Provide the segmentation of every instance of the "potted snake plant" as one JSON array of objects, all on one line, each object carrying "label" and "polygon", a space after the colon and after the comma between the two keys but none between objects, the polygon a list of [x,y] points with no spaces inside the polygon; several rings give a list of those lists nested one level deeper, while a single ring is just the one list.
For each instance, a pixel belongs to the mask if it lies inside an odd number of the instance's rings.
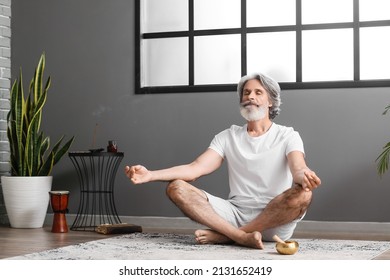
[{"label": "potted snake plant", "polygon": [[45,65],[45,54],[42,54],[39,61],[29,87],[29,92],[25,97],[21,69],[19,76],[14,82],[11,89],[10,102],[10,110],[7,116],[7,132],[10,148],[10,154],[11,176],[1,176],[4,200],[7,213],[11,227],[18,228],[38,228],[43,226],[49,202],[49,191],[51,190],[52,178],[51,173],[54,165],[66,154],[74,140],[74,136],[63,145],[62,144],[64,136],[50,149],[50,138],[44,135],[43,131],[41,131],[41,125],[43,109],[46,102],[48,90],[51,84],[51,77],[47,78],[45,85],[43,84],[43,80]]}]

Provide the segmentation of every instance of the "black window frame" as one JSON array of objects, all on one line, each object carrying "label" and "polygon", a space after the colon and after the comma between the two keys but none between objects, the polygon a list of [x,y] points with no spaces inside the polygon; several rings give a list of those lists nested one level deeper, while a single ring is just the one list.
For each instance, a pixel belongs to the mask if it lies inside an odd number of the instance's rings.
[{"label": "black window frame", "polygon": [[[241,77],[247,73],[246,35],[252,33],[267,32],[292,31],[296,31],[296,82],[280,82],[281,89],[308,89],[341,88],[376,87],[390,87],[390,79],[364,80],[360,80],[360,35],[359,31],[361,27],[371,27],[390,26],[390,20],[365,21],[360,23],[359,18],[359,0],[353,0],[353,22],[349,22],[318,24],[302,24],[302,16],[301,12],[302,0],[296,0],[296,25],[261,27],[246,27],[246,0],[241,0],[241,28],[198,30],[194,30],[194,0],[188,0],[189,26],[189,31],[158,32],[141,34],[141,16],[140,18],[141,5],[140,0],[135,0],[135,94],[142,94],[205,92],[230,91],[236,91],[237,83],[231,84],[218,84],[194,85],[194,40],[195,36],[241,34]],[[353,49],[354,53],[353,66],[353,80],[337,81],[302,82],[302,32],[306,30],[339,29],[341,28],[352,28],[353,32]],[[146,39],[172,38],[173,37],[189,37],[189,84],[177,86],[159,86],[141,87],[141,40]]]}]

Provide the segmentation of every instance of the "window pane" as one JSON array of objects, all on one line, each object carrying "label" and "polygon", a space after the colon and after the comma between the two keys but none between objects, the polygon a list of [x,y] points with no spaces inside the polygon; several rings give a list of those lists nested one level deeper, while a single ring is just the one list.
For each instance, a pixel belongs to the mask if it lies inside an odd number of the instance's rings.
[{"label": "window pane", "polygon": [[361,46],[360,53],[360,67],[361,71],[360,74],[361,79],[390,79],[390,27],[371,27],[367,28],[361,28],[360,33],[360,42]]},{"label": "window pane", "polygon": [[239,28],[241,25],[241,4],[240,0],[194,0],[194,30],[209,29],[234,28]]},{"label": "window pane", "polygon": [[390,20],[390,1],[388,0],[360,0],[359,12],[360,14],[360,21],[381,20]]},{"label": "window pane", "polygon": [[353,0],[302,0],[302,23],[305,24],[327,23],[346,22],[353,22]]},{"label": "window pane", "polygon": [[195,67],[194,72],[195,84],[216,84],[237,83],[241,75],[241,56],[240,35],[220,35],[216,36],[207,36],[195,37],[194,42],[195,50],[194,61]]},{"label": "window pane", "polygon": [[303,31],[302,38],[302,77],[303,81],[322,81],[353,80],[353,33],[352,29],[335,29],[331,30],[319,30]]},{"label": "window pane", "polygon": [[141,81],[141,86],[157,86],[180,85],[188,85],[188,38],[167,38],[165,39],[157,39],[143,40],[142,63],[143,67]]},{"label": "window pane", "polygon": [[276,33],[270,33],[248,34],[247,41],[247,65],[248,73],[258,72],[262,72],[269,75],[279,82],[296,82],[296,36],[295,32],[278,32]]},{"label": "window pane", "polygon": [[296,21],[296,12],[295,1],[289,0],[247,0],[247,27],[267,26],[290,25],[295,25]]},{"label": "window pane", "polygon": [[188,1],[178,0],[141,0],[141,33],[155,32],[174,31],[179,31],[188,30]]}]

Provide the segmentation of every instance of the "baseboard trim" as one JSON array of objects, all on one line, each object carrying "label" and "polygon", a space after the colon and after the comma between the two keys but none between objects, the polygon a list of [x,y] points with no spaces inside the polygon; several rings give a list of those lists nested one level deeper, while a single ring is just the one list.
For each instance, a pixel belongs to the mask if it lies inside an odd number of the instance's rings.
[{"label": "baseboard trim", "polygon": [[[331,221],[309,221],[303,220],[297,225],[296,232],[308,234],[324,233],[341,234],[352,234],[381,235],[390,236],[390,223],[380,222],[365,222]],[[120,216],[121,221],[124,223],[129,223],[139,225],[146,228],[150,228],[179,229],[198,229],[202,226],[185,217],[168,217],[146,216]],[[70,226],[77,215],[71,214],[67,214],[67,221]],[[52,224],[52,218],[53,214],[48,214],[45,221],[45,224],[50,225]]]},{"label": "baseboard trim", "polygon": [[357,222],[339,221],[335,222],[329,221],[307,221],[303,220],[297,225],[296,232],[313,233],[325,233],[323,234],[333,233],[337,234],[338,233],[342,234],[347,233],[352,234],[375,235],[386,235],[390,236],[390,223],[374,222]]}]

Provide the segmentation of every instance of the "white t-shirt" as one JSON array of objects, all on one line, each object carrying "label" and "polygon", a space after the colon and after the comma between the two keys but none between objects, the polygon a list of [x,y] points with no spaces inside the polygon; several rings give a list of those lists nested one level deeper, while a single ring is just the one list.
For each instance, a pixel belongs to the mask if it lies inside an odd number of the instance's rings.
[{"label": "white t-shirt", "polygon": [[287,156],[291,151],[300,151],[304,153],[303,143],[299,133],[292,128],[273,123],[270,129],[264,134],[258,137],[251,137],[247,132],[247,124],[241,127],[234,125],[216,135],[212,141],[209,147],[218,153],[227,161],[230,189],[229,200],[238,202],[243,201],[250,201],[264,204],[265,205],[276,196],[292,186],[293,181],[291,172],[288,165]]}]

